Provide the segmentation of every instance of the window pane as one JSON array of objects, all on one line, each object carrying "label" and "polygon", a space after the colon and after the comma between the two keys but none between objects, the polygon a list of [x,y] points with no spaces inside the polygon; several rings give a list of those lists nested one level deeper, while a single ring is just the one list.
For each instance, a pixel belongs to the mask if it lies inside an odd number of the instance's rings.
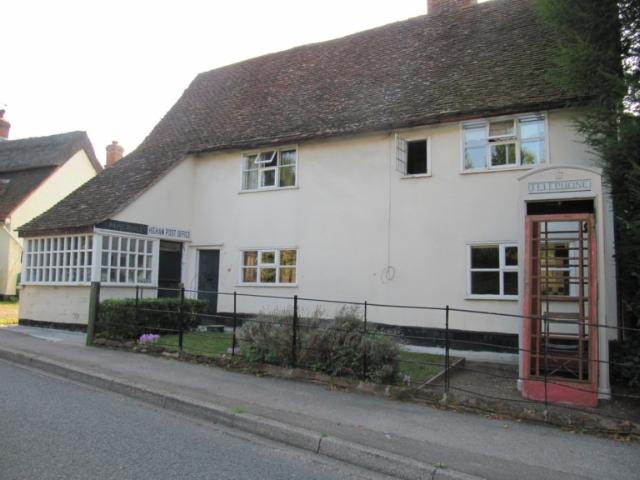
[{"label": "window pane", "polygon": [[423,140],[419,141],[407,142],[407,174],[422,174],[427,173],[427,140]]},{"label": "window pane", "polygon": [[464,169],[472,169],[485,168],[486,164],[486,151],[485,147],[476,147],[472,148],[466,148],[465,150]]},{"label": "window pane", "polygon": [[280,253],[280,265],[296,265],[296,258],[297,254],[296,250],[282,250]]},{"label": "window pane", "polygon": [[255,268],[243,268],[242,277],[242,281],[246,283],[255,283],[257,280],[257,269]]},{"label": "window pane", "polygon": [[126,251],[128,248],[128,238],[122,238],[121,241],[120,249],[124,251]]},{"label": "window pane", "polygon": [[540,138],[544,138],[545,134],[545,127],[543,119],[524,119],[520,121],[520,135],[522,139]]},{"label": "window pane", "polygon": [[260,252],[260,263],[263,264],[275,264],[275,251],[263,251],[265,252]]},{"label": "window pane", "polygon": [[296,163],[296,150],[285,150],[287,151],[280,151],[281,157],[280,165],[295,165]]},{"label": "window pane", "polygon": [[260,182],[261,182],[260,186],[264,187],[275,186],[275,169],[272,169],[268,170],[263,170],[259,173],[261,173]]},{"label": "window pane", "polygon": [[491,146],[491,165],[494,166],[511,165],[515,165],[516,161],[515,144],[502,144],[500,145],[495,145]]},{"label": "window pane", "polygon": [[485,125],[478,125],[480,126],[466,127],[464,128],[464,132],[465,144],[468,146],[481,146],[485,145],[486,141],[486,129]]},{"label": "window pane", "polygon": [[107,250],[109,249],[110,241],[110,237],[108,236],[104,236],[102,242],[102,248],[103,250]]},{"label": "window pane", "polygon": [[274,268],[264,268],[260,270],[260,282],[263,283],[275,283],[276,281],[276,269]]},{"label": "window pane", "polygon": [[481,295],[499,295],[499,277],[500,273],[496,271],[497,272],[471,272],[471,293]]},{"label": "window pane", "polygon": [[276,166],[277,164],[277,152],[271,151],[267,152],[264,152],[260,154],[259,162],[262,167],[269,167]]},{"label": "window pane", "polygon": [[505,121],[501,121],[491,122],[489,128],[489,137],[502,136],[515,136],[514,120],[507,120]]},{"label": "window pane", "polygon": [[477,246],[471,247],[471,268],[499,268],[499,250],[497,246]]},{"label": "window pane", "polygon": [[521,144],[521,160],[523,165],[532,165],[541,163],[545,162],[545,143],[541,140],[536,141],[523,141]]},{"label": "window pane", "polygon": [[518,295],[518,272],[504,272],[503,283],[504,281],[504,295]]},{"label": "window pane", "polygon": [[280,283],[295,283],[296,281],[296,268],[292,267],[288,267],[284,268],[280,268]]},{"label": "window pane", "polygon": [[251,171],[247,171],[243,173],[243,190],[249,190],[258,188],[258,170]]},{"label": "window pane", "polygon": [[245,251],[243,257],[243,265],[248,266],[256,266],[257,264],[257,252],[255,251]]},{"label": "window pane", "polygon": [[245,170],[249,170],[258,168],[257,167],[256,160],[256,155],[249,155],[245,156]]},{"label": "window pane", "polygon": [[287,167],[281,167],[280,172],[279,185],[280,187],[293,186],[295,185],[295,166],[291,166]]},{"label": "window pane", "polygon": [[129,244],[129,251],[131,252],[135,252],[136,250],[136,239],[130,239]]},{"label": "window pane", "polygon": [[134,283],[135,281],[135,270],[130,270],[132,269],[128,270],[128,275],[127,280],[128,278],[128,283]]},{"label": "window pane", "polygon": [[508,266],[517,266],[518,264],[518,248],[516,247],[505,247],[505,265]]},{"label": "window pane", "polygon": [[114,283],[117,282],[117,270],[115,269],[111,269],[110,272],[109,281]]},{"label": "window pane", "polygon": [[153,243],[154,242],[146,240],[148,241],[145,241],[146,245],[146,251],[149,255],[150,254],[152,253],[152,249]]}]

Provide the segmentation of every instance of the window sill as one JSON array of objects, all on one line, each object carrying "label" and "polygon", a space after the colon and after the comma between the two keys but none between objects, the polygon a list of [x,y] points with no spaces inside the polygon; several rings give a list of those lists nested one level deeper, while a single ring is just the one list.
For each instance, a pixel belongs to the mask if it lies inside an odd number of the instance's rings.
[{"label": "window sill", "polygon": [[18,287],[33,286],[60,287],[90,287],[92,282],[22,282]]},{"label": "window sill", "polygon": [[513,301],[517,302],[519,300],[519,296],[511,296],[489,295],[468,295],[463,299],[473,301],[477,300],[502,301]]},{"label": "window sill", "polygon": [[288,190],[292,190],[299,189],[299,186],[295,185],[296,186],[278,187],[270,187],[248,190],[241,190],[237,193],[240,194],[246,194],[264,192],[275,191]]},{"label": "window sill", "polygon": [[240,283],[235,285],[237,288],[246,287],[252,288],[256,287],[261,288],[298,288],[298,283],[292,284],[284,284],[252,283]]},{"label": "window sill", "polygon": [[432,177],[432,173],[424,173],[420,174],[414,174],[402,175],[399,179],[404,180],[422,178]]},{"label": "window sill", "polygon": [[543,165],[547,165],[547,163],[541,163],[541,164],[521,166],[505,167],[498,167],[478,169],[461,170],[460,174],[466,175],[475,174],[489,173],[511,171],[517,171],[530,170],[536,167]]}]

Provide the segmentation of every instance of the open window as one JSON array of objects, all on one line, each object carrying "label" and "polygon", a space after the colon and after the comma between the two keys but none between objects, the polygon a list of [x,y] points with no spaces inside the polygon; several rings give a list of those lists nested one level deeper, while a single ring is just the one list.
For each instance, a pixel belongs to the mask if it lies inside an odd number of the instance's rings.
[{"label": "open window", "polygon": [[512,118],[502,118],[467,122],[463,124],[463,171],[476,171],[531,166],[546,162],[546,134],[545,117],[541,115],[528,115]]},{"label": "open window", "polygon": [[429,139],[409,140],[396,136],[396,170],[404,176],[426,175],[430,174],[429,143]]},{"label": "open window", "polygon": [[297,152],[294,148],[286,148],[284,149],[275,149],[252,153],[243,154],[243,173],[242,190],[251,190],[270,189],[296,186]]}]

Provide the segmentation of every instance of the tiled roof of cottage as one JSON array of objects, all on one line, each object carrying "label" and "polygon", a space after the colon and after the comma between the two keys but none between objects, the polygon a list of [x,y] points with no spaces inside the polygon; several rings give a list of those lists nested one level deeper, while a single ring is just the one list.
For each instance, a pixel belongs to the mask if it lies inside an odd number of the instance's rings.
[{"label": "tiled roof of cottage", "polygon": [[493,0],[454,11],[417,17],[337,39],[266,55],[199,74],[171,109],[136,150],[97,176],[44,214],[22,227],[21,234],[33,234],[44,231],[88,228],[115,215],[163,176],[188,153],[247,148],[351,134],[430,124],[501,113],[510,113],[566,106],[571,99],[545,78],[555,45],[552,33],[537,16],[532,0]]},{"label": "tiled roof of cottage", "polygon": [[2,221],[34,190],[57,168],[63,164],[82,148],[84,149],[98,172],[101,168],[86,133],[78,131],[48,136],[4,141],[0,141],[0,221]]}]

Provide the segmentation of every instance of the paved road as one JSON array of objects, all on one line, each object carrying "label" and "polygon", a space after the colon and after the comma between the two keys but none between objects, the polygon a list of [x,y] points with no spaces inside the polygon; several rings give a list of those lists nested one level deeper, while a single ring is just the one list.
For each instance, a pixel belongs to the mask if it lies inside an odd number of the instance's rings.
[{"label": "paved road", "polygon": [[287,448],[246,435],[157,409],[113,393],[97,390],[0,361],[0,478],[4,480],[41,479],[141,479],[317,479],[380,479],[387,478],[304,452]]}]

